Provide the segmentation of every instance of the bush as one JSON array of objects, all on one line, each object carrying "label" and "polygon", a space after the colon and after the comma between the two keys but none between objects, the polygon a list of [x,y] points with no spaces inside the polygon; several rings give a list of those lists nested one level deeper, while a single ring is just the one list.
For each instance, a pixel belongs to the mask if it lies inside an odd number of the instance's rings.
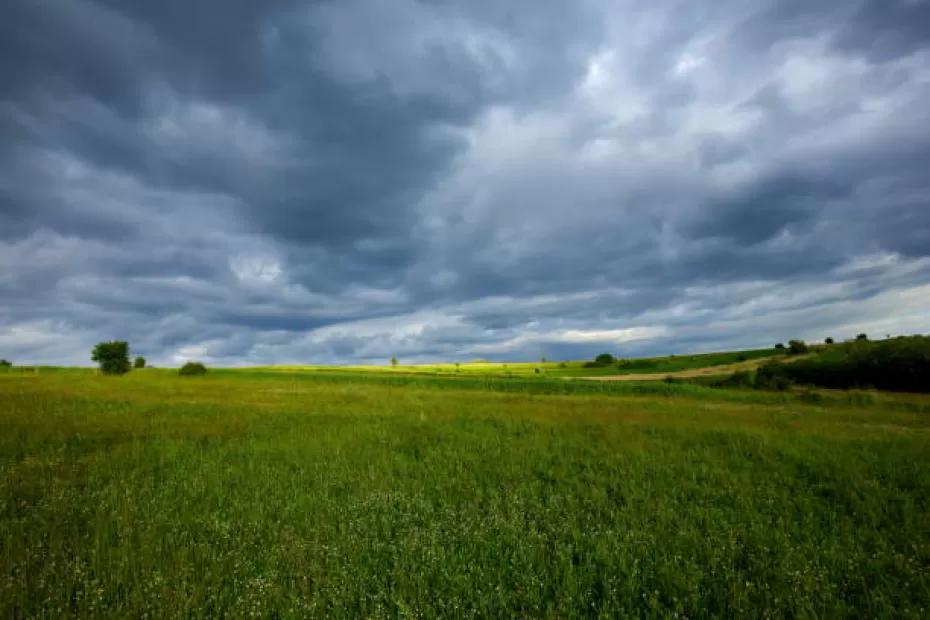
[{"label": "bush", "polygon": [[785,348],[784,344],[780,343],[778,343],[773,347],[778,351],[783,351]]},{"label": "bush", "polygon": [[868,341],[868,337],[866,333],[861,333],[856,336],[856,341]]},{"label": "bush", "polygon": [[207,370],[204,364],[197,362],[187,362],[179,369],[179,375],[186,376],[201,376],[206,374]]},{"label": "bush", "polygon": [[146,367],[146,359],[142,356],[137,356],[134,361],[133,367],[136,369],[142,369]]},{"label": "bush", "polygon": [[834,339],[831,337],[827,337],[824,341],[826,345],[830,345],[834,344]]},{"label": "bush", "polygon": [[788,353],[790,355],[796,355],[808,353],[809,349],[805,342],[801,340],[789,340]]},{"label": "bush", "polygon": [[128,373],[131,367],[129,357],[129,346],[127,342],[123,341],[99,342],[92,351],[91,359],[99,364],[100,371],[106,374],[123,374]]},{"label": "bush", "polygon": [[596,356],[594,361],[596,365],[603,366],[607,366],[611,365],[616,361],[613,355],[609,353],[603,353]]},{"label": "bush", "polygon": [[749,388],[753,387],[753,375],[748,371],[738,371],[714,384],[718,387],[735,388]]},{"label": "bush", "polygon": [[12,362],[9,361],[5,359],[0,359],[0,368],[9,368],[13,366]]},{"label": "bush", "polygon": [[773,361],[765,364],[759,367],[756,372],[753,387],[757,389],[784,391],[790,389],[792,382],[791,378],[786,375],[785,370],[787,366]]}]

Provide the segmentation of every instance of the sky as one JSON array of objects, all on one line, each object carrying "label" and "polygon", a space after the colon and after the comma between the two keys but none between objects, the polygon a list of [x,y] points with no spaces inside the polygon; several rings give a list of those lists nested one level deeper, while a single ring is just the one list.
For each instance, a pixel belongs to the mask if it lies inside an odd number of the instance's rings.
[{"label": "sky", "polygon": [[923,0],[574,0],[567,2],[528,0],[348,0],[307,2],[207,0],[6,0],[0,22],[0,357],[23,363],[89,365],[93,343],[120,338],[157,366],[197,360],[216,365],[421,362],[431,361],[577,359],[609,351],[620,357],[774,346],[777,341],[930,332],[930,2]]}]

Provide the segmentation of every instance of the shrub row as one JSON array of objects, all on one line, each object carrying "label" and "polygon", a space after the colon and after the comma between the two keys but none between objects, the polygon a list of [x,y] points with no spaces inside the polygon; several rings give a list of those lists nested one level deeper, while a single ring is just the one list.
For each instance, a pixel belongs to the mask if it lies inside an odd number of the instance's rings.
[{"label": "shrub row", "polygon": [[776,372],[781,376],[787,377],[796,382],[832,388],[874,388],[893,391],[930,392],[930,336],[911,336],[879,341],[858,340],[834,347],[831,351],[814,358],[783,365]]},{"label": "shrub row", "polygon": [[720,387],[738,387],[777,390],[786,390],[794,383],[839,389],[872,388],[891,391],[930,392],[930,337],[918,335],[879,341],[857,340],[834,346],[815,357],[790,363],[769,362],[760,367],[754,374],[747,372],[737,372],[724,379],[715,381],[712,385]]}]

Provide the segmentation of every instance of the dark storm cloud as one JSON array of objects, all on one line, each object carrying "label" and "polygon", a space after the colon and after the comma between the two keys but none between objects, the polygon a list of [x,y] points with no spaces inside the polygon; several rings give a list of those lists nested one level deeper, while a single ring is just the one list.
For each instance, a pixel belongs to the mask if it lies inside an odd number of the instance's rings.
[{"label": "dark storm cloud", "polygon": [[836,329],[927,330],[918,303],[930,283],[930,105],[930,2],[919,1],[569,3],[413,1],[228,2],[12,1],[0,24],[0,349],[23,361],[82,362],[90,345],[100,338],[123,337],[159,364],[197,357],[223,364],[440,358],[576,356],[607,348],[628,354],[753,345]]},{"label": "dark storm cloud", "polygon": [[860,4],[853,17],[844,23],[834,40],[840,49],[855,51],[864,51],[871,61],[882,61],[896,58],[926,47],[930,30],[930,4],[924,0],[868,0]]},{"label": "dark storm cloud", "polygon": [[158,55],[157,44],[151,32],[143,25],[91,2],[80,0],[72,2],[53,0],[46,2],[32,2],[28,0],[13,0],[4,6],[4,18],[0,23],[0,74],[3,78],[5,96],[22,101],[30,101],[41,93],[64,95],[73,92],[82,92],[122,109],[131,108],[138,95],[138,71]]},{"label": "dark storm cloud", "polygon": [[687,232],[690,236],[701,237],[724,236],[742,245],[752,245],[769,239],[788,227],[805,225],[822,207],[825,201],[843,197],[849,188],[842,185],[836,185],[828,179],[820,182],[800,176],[784,175],[775,178],[763,180],[740,192],[735,197],[721,199],[701,214],[697,223]]}]

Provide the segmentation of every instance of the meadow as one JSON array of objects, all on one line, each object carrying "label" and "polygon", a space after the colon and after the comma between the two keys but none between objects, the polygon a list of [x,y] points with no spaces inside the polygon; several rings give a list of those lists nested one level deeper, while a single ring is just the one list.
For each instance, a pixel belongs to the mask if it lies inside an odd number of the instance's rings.
[{"label": "meadow", "polygon": [[388,371],[212,370],[204,377],[180,377],[172,370],[149,369],[114,378],[76,369],[0,373],[0,613],[5,617],[553,617],[926,617],[930,610],[930,396],[874,392],[725,390],[689,384],[585,382],[546,377],[436,376]]}]

